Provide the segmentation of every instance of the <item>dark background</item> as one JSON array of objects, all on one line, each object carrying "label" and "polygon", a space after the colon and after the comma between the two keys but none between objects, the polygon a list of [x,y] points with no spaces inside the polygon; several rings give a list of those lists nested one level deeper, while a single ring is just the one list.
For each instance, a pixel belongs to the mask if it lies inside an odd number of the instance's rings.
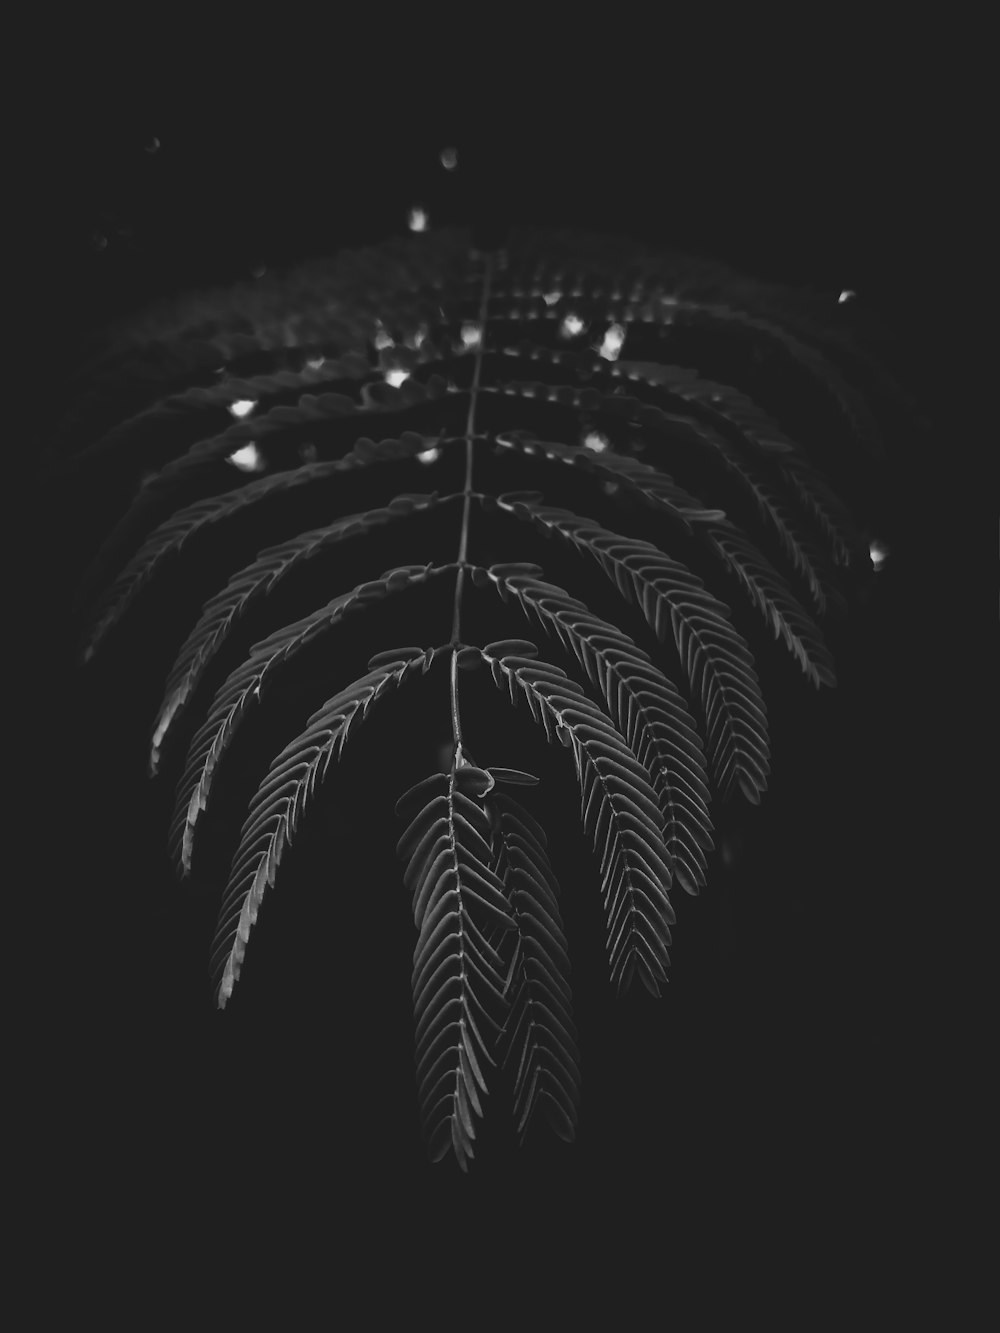
[{"label": "dark background", "polygon": [[[696,901],[680,894],[671,983],[658,1003],[605,994],[594,866],[577,828],[577,796],[567,756],[535,753],[562,796],[531,805],[549,831],[565,901],[590,893],[591,907],[567,907],[584,1075],[580,1141],[569,1150],[539,1130],[535,1144],[513,1153],[500,1100],[489,1104],[471,1177],[423,1163],[417,1129],[408,992],[407,907],[401,884],[389,907],[397,919],[380,958],[370,906],[354,906],[355,931],[340,930],[329,896],[383,894],[397,833],[389,808],[370,811],[363,768],[339,785],[342,840],[313,848],[326,880],[312,894],[295,869],[267,903],[253,945],[276,981],[256,986],[248,969],[244,1010],[211,1011],[204,972],[212,914],[187,890],[173,896],[141,772],[123,773],[117,759],[136,739],[108,731],[93,699],[110,700],[124,679],[92,696],[57,655],[40,678],[70,706],[42,712],[42,733],[63,743],[46,810],[63,801],[66,822],[37,832],[44,900],[68,954],[53,1003],[58,1091],[50,1108],[103,1188],[134,1210],[155,1197],[208,1220],[270,1198],[346,1208],[371,1232],[399,1200],[473,1198],[500,1209],[520,1199],[587,1200],[608,1192],[623,1206],[750,1208],[778,1197],[817,1228],[836,1216],[897,1217],[922,1190],[913,1173],[921,1051],[940,1038],[916,940],[944,854],[912,736],[913,713],[946,650],[922,633],[921,600],[942,581],[924,549],[915,510],[928,494],[927,441],[911,441],[881,490],[893,556],[844,636],[844,690],[835,704],[777,675],[773,787],[762,808],[728,835],[734,863],[714,862],[708,890]],[[900,358],[932,411],[933,303],[947,293],[914,283],[936,234],[947,165],[940,103],[927,86],[921,53],[889,62],[846,41],[815,50],[806,38],[791,56],[778,52],[753,68],[673,55],[662,74],[605,76],[593,51],[535,57],[455,82],[453,52],[421,80],[373,79],[382,47],[341,54],[328,78],[239,67],[252,96],[182,64],[118,104],[99,83],[56,86],[63,110],[54,127],[38,126],[37,236],[67,364],[92,330],[151,299],[403,232],[407,208],[419,199],[435,223],[471,219],[485,238],[516,220],[605,228],[730,262],[760,276],[857,293],[899,331]],[[394,757],[391,728],[371,740],[393,764],[392,794],[422,776],[418,756]],[[36,400],[41,421],[59,410],[60,377],[48,368]],[[40,558],[42,583],[60,607],[59,572]],[[442,172],[437,155],[449,143],[459,150],[458,172]],[[937,723],[925,712],[925,745],[934,744]],[[57,614],[43,631],[62,642]],[[481,763],[519,761],[478,752]]]}]

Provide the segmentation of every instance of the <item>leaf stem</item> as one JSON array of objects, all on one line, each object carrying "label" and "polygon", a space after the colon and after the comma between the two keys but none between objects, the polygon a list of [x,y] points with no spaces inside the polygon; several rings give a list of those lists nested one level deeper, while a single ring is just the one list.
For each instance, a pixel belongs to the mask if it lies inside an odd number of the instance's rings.
[{"label": "leaf stem", "polygon": [[469,521],[473,493],[472,486],[473,452],[475,433],[475,416],[482,366],[486,323],[492,274],[493,257],[487,254],[479,314],[479,338],[469,401],[465,435],[466,461],[463,508],[451,638],[452,648],[450,672],[452,725],[456,763],[460,762],[462,747],[461,725],[458,696],[458,675],[457,660],[459,647],[461,599],[467,560]]}]

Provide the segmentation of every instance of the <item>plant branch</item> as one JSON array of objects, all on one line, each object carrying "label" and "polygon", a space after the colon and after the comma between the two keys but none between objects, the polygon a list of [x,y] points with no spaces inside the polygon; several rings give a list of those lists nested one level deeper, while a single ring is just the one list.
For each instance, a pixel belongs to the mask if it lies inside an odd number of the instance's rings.
[{"label": "plant branch", "polygon": [[452,725],[456,762],[460,759],[462,747],[461,726],[458,697],[457,668],[461,602],[467,559],[469,520],[473,493],[472,477],[476,406],[482,367],[485,332],[493,264],[492,256],[487,256],[479,315],[479,339],[476,350],[476,359],[470,393],[465,436],[466,446],[466,463],[462,520],[458,558],[451,640],[453,646],[450,669]]}]

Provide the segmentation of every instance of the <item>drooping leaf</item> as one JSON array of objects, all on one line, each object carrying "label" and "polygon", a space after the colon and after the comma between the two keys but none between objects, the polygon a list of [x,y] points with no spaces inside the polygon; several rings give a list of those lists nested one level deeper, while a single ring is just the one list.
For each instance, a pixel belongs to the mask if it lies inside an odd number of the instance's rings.
[{"label": "drooping leaf", "polygon": [[481,1062],[495,1064],[494,1049],[508,1009],[499,955],[485,933],[516,929],[504,886],[490,865],[489,820],[479,802],[494,785],[489,773],[471,766],[457,767],[454,758],[448,774],[435,774],[412,787],[397,801],[397,815],[417,811],[397,844],[397,855],[408,861],[403,883],[412,892],[418,937],[414,955],[412,978],[416,1027],[416,1062],[422,1124],[430,1158],[436,1162],[452,1148],[463,1171],[467,1171],[475,1136],[473,1114],[483,1114],[478,1091],[488,1093]]},{"label": "drooping leaf", "polygon": [[188,636],[171,671],[153,732],[150,755],[150,773],[157,773],[164,739],[169,728],[182,716],[202,676],[236,623],[259,600],[271,594],[280,581],[319,552],[351,537],[359,536],[374,527],[404,515],[433,507],[439,498],[434,495],[399,495],[386,507],[347,516],[323,527],[311,530],[278,546],[266,548],[253,563],[232,577],[224,590],[206,604],[198,623]]},{"label": "drooping leaf", "polygon": [[569,981],[570,965],[558,900],[558,887],[545,850],[546,835],[526,810],[508,794],[498,791],[490,794],[486,804],[492,828],[493,870],[502,881],[517,930],[490,942],[503,946],[509,938],[514,946],[500,955],[505,960],[505,994],[511,1004],[502,1038],[505,1068],[516,1068],[513,1111],[516,1130],[522,1142],[539,1109],[554,1132],[567,1143],[575,1138],[580,1089],[578,1036],[573,1018]]},{"label": "drooping leaf", "polygon": [[714,777],[724,798],[739,789],[751,803],[758,804],[767,784],[770,756],[765,707],[749,646],[732,625],[729,609],[709,592],[692,572],[647,541],[625,538],[569,511],[502,494],[497,502],[500,508],[570,542],[594,558],[628,602],[635,602],[659,639],[664,639],[670,627],[692,695],[701,701]]},{"label": "drooping leaf", "polygon": [[660,834],[657,802],[644,770],[623,738],[599,708],[586,699],[564,672],[548,663],[526,662],[518,656],[502,656],[485,647],[482,653],[497,684],[521,689],[551,741],[558,725],[568,734],[581,790],[581,813],[585,831],[592,837],[598,853],[608,931],[610,978],[620,991],[628,988],[636,972],[649,992],[659,995],[659,982],[665,981],[671,925],[676,919],[667,894],[672,882],[670,855]]},{"label": "drooping leaf", "polygon": [[[280,629],[253,647],[248,658],[227,679],[216,694],[207,719],[191,741],[184,774],[178,786],[170,837],[171,856],[181,876],[190,871],[197,820],[207,807],[218,768],[248,712],[258,704],[276,676],[304,649],[347,616],[402,586],[384,578],[362,584],[305,617]],[[400,661],[424,653],[422,648],[409,648],[375,654],[368,663],[370,673]],[[419,584],[440,571],[428,566],[408,566],[408,583]]]},{"label": "drooping leaf", "polygon": [[373,703],[424,663],[432,649],[387,667],[376,668],[336,694],[311,716],[304,731],[278,754],[253,799],[223,897],[212,954],[216,1001],[224,1009],[239,977],[248,941],[267,887],[273,887],[284,847],[291,841],[305,807],[314,792],[317,778],[324,779],[331,759],[340,756],[357,717],[364,717]]},{"label": "drooping leaf", "polygon": [[573,654],[605,698],[610,716],[647,772],[659,799],[663,833],[674,872],[687,892],[696,893],[705,882],[706,850],[713,849],[712,824],[708,811],[709,794],[703,748],[693,720],[678,689],[622,631],[588,612],[585,605],[562,590],[529,574],[505,574],[502,566],[491,566],[488,574],[498,589],[512,593],[527,614],[532,614]]}]

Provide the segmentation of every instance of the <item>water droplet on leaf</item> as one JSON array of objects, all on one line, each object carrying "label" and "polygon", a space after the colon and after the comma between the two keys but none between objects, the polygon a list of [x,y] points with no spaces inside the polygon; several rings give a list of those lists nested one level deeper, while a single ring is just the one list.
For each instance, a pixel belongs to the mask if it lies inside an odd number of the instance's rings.
[{"label": "water droplet on leaf", "polygon": [[565,316],[560,326],[559,332],[561,337],[565,338],[569,338],[577,336],[583,332],[586,326],[584,322],[578,315],[570,313]]},{"label": "water droplet on leaf", "polygon": [[254,442],[250,443],[238,449],[228,456],[227,460],[240,470],[247,471],[263,471],[266,465],[264,460]]},{"label": "water droplet on leaf", "polygon": [[870,556],[874,571],[879,572],[883,566],[889,554],[889,548],[883,543],[877,540],[872,540],[870,547]]},{"label": "water droplet on leaf", "polygon": [[613,322],[605,333],[603,341],[597,353],[603,358],[610,361],[618,360],[625,338],[625,328],[621,325]]}]

